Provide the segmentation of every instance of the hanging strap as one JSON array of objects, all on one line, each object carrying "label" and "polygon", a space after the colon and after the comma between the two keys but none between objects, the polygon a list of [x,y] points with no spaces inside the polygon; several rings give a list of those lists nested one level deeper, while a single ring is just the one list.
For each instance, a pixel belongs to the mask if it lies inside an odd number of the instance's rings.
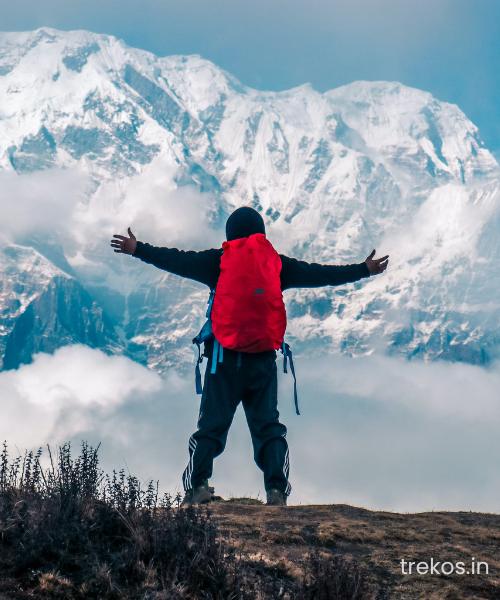
[{"label": "hanging strap", "polygon": [[198,351],[198,356],[196,360],[195,371],[195,386],[197,394],[202,394],[203,390],[200,365],[203,361],[203,357],[201,354],[201,344],[204,343],[213,338],[213,333],[212,333],[210,317],[215,291],[215,289],[211,289],[207,304],[206,316],[207,320],[196,337],[192,340],[194,344],[196,344]]},{"label": "hanging strap", "polygon": [[203,360],[201,354],[201,348],[199,343],[195,342],[197,345],[198,353],[198,357],[196,361],[195,372],[195,383],[196,393],[198,394],[202,394],[202,386],[201,377],[200,364]]},{"label": "hanging strap", "polygon": [[220,345],[218,341],[219,340],[214,339],[214,341],[212,355],[211,370],[211,374],[215,374],[216,372]]},{"label": "hanging strap", "polygon": [[290,368],[294,381],[294,401],[296,413],[298,415],[300,415],[298,403],[298,398],[296,377],[293,360],[293,354],[290,347],[287,343],[283,342],[281,350],[283,354],[283,367],[284,373],[287,373],[287,363],[289,358]]},{"label": "hanging strap", "polygon": [[210,289],[210,293],[209,298],[207,303],[208,303],[206,314],[206,318],[210,320],[212,306],[215,293],[215,289],[211,288],[213,289]]},{"label": "hanging strap", "polygon": [[217,364],[223,362],[223,346],[219,343],[217,339],[214,338],[211,367],[211,374],[216,374]]}]

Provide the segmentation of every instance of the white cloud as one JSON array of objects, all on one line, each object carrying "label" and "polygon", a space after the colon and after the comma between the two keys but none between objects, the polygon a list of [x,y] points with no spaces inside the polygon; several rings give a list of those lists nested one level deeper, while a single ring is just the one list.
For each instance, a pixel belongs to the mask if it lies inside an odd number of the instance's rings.
[{"label": "white cloud", "polygon": [[343,502],[393,510],[463,509],[498,511],[497,497],[500,490],[496,464],[500,449],[497,432],[500,419],[500,407],[497,390],[500,383],[500,362],[488,368],[460,363],[406,361],[400,358],[373,355],[356,359],[337,357],[315,364],[306,360],[298,362],[303,394],[303,420],[291,420],[290,438],[295,448],[292,457],[301,501],[310,502],[303,491],[320,502]]},{"label": "white cloud", "polygon": [[[497,470],[500,406],[495,400],[500,382],[500,363],[487,368],[464,364],[408,362],[396,357],[373,356],[354,359],[336,356],[317,363],[301,356],[297,360],[302,417],[294,416],[290,375],[280,375],[280,413],[288,427],[291,458],[292,503],[325,503],[340,502],[392,510],[462,509],[496,511],[500,488]],[[180,476],[187,458],[187,439],[195,427],[199,399],[194,392],[194,382],[171,372],[163,377],[124,357],[106,355],[101,351],[77,345],[60,348],[52,355],[37,353],[32,364],[0,373],[0,392],[4,406],[0,437],[20,449],[71,439],[76,446],[82,438],[102,445],[101,456],[105,469],[124,466],[143,479],[159,479],[162,489],[180,490]],[[261,475],[253,461],[249,433],[240,407],[230,432],[226,452],[215,461],[213,482],[221,495],[264,495]]]},{"label": "white cloud", "polygon": [[12,172],[0,172],[0,217],[2,224],[2,235],[6,237],[8,241],[14,241],[22,236],[27,236],[31,234],[56,235],[64,234],[68,229],[71,222],[72,216],[78,202],[83,201],[88,183],[87,176],[81,171],[77,169],[52,169],[33,173],[19,174]]},{"label": "white cloud", "polygon": [[122,356],[111,356],[83,345],[78,344],[59,348],[54,354],[36,353],[33,362],[16,370],[10,370],[0,373],[0,388],[3,418],[0,427],[0,436],[5,439],[13,437],[17,445],[29,446],[74,436],[91,424],[109,416],[121,405],[132,400],[136,394],[144,395],[161,388],[161,381],[158,375]]},{"label": "white cloud", "polygon": [[203,248],[212,243],[220,245],[220,233],[209,226],[209,213],[215,209],[215,199],[210,193],[201,193],[193,186],[176,187],[173,181],[175,170],[160,157],[144,167],[140,174],[127,178],[104,182],[86,206],[80,206],[74,220],[84,227],[80,230],[78,239],[83,243],[88,239],[88,232],[95,231],[92,247],[102,247],[103,236],[107,242],[115,232],[125,235],[129,225],[138,239],[159,245],[180,245],[184,247]]},{"label": "white cloud", "polygon": [[210,246],[219,247],[224,239],[222,229],[215,227],[210,218],[217,205],[212,194],[199,192],[193,185],[177,188],[173,182],[175,171],[161,156],[145,166],[141,174],[102,182],[97,188],[88,173],[78,167],[63,169],[52,169],[19,175],[11,172],[0,173],[0,216],[4,243],[19,241],[27,244],[35,236],[39,243],[49,239],[60,244],[69,262],[83,278],[99,276],[107,280],[116,275],[117,254],[113,253],[109,243],[115,232],[125,236],[129,225],[138,239],[157,245],[198,249]]}]

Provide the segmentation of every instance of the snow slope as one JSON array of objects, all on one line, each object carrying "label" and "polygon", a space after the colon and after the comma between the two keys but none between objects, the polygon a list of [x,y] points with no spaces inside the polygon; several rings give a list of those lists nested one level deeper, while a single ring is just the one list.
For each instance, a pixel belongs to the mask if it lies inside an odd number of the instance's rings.
[{"label": "snow slope", "polygon": [[[42,172],[74,170],[85,177],[84,190],[72,199],[69,215],[48,232],[13,229],[1,252],[14,254],[22,246],[27,258],[9,260],[9,276],[28,282],[14,294],[5,283],[0,298],[1,322],[0,353],[9,349],[8,367],[27,361],[37,349],[57,346],[89,331],[89,319],[107,318],[95,343],[112,352],[123,352],[161,371],[171,365],[189,366],[192,360],[190,340],[202,320],[207,289],[110,251],[108,238],[132,224],[142,241],[188,248],[219,245],[226,216],[235,206],[250,204],[264,213],[270,237],[280,251],[309,260],[334,263],[361,262],[373,248],[392,257],[386,274],[337,288],[286,292],[290,334],[297,351],[340,351],[354,355],[376,351],[401,353],[413,357],[487,363],[498,354],[500,337],[498,264],[500,223],[499,165],[482,141],[477,128],[456,105],[440,101],[427,92],[395,82],[359,80],[321,94],[307,84],[280,92],[259,91],[242,85],[236,78],[198,55],[161,57],[129,47],[114,37],[86,32],[41,28],[30,32],[0,33],[0,175],[17,173],[21,182]],[[63,328],[33,327],[22,321],[23,343],[14,326],[30,305],[44,324],[49,318],[36,302],[54,280],[60,286],[62,272],[76,284],[60,288],[77,306],[95,303],[71,334]],[[34,199],[25,221],[44,210]],[[3,202],[16,203],[16,188]]]}]

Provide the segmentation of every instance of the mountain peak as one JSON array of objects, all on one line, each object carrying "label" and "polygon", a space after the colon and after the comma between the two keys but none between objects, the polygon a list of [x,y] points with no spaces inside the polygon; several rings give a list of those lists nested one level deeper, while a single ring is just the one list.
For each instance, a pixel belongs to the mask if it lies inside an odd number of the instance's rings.
[{"label": "mountain peak", "polygon": [[[483,297],[492,296],[491,280],[497,251],[495,218],[498,196],[488,179],[498,176],[498,164],[481,140],[477,128],[456,105],[440,101],[428,92],[393,81],[355,81],[321,94],[308,82],[283,91],[264,91],[244,86],[237,78],[198,54],[163,56],[130,47],[115,37],[81,30],[65,31],[44,27],[30,32],[0,33],[0,140],[0,170],[24,174],[45,170],[79,168],[90,177],[89,193],[70,225],[80,229],[67,235],[61,245],[66,257],[77,256],[74,277],[96,288],[96,270],[101,268],[110,288],[119,289],[114,258],[92,244],[80,246],[81,239],[109,236],[109,226],[121,212],[142,222],[144,236],[163,240],[183,230],[174,222],[207,217],[206,227],[218,228],[234,206],[251,205],[262,213],[271,234],[283,251],[309,261],[331,263],[358,262],[373,248],[399,249],[385,278],[367,281],[360,289],[339,292],[336,303],[327,289],[292,295],[289,329],[300,350],[328,337],[332,346],[347,352],[368,352],[373,339],[382,334],[391,348],[409,355],[459,357],[470,362],[483,362],[499,333],[484,321],[483,313],[472,306],[463,311],[463,289],[480,290]],[[149,364],[166,366],[165,356],[185,362],[175,318],[165,324],[163,306],[159,307],[158,295],[144,296],[134,306],[147,306],[148,319],[140,319],[127,308],[124,327],[136,339],[161,338],[150,345]],[[172,308],[184,330],[197,319],[194,309],[186,316],[185,288]],[[475,251],[480,258],[466,277],[460,267]],[[118,319],[122,318],[104,291],[99,298]],[[451,273],[446,288],[441,285],[440,268]],[[417,305],[421,307],[417,317],[399,307]],[[202,199],[185,193],[192,188],[200,190]],[[421,248],[412,247],[414,239],[422,240]],[[163,281],[164,300],[171,303]],[[387,308],[395,322],[384,316]]]}]

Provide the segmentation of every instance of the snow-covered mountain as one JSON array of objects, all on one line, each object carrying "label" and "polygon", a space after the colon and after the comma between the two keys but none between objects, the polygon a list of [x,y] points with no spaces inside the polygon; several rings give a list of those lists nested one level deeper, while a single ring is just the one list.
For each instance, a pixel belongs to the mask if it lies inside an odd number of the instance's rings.
[{"label": "snow-covered mountain", "polygon": [[[128,257],[112,253],[108,239],[131,225],[141,240],[161,245],[214,246],[222,241],[221,227],[230,210],[248,203],[263,212],[270,237],[279,251],[311,261],[336,263],[361,262],[373,248],[391,257],[386,274],[341,287],[286,292],[289,331],[297,351],[342,351],[355,355],[375,350],[422,357],[485,363],[497,356],[500,342],[499,276],[500,192],[499,165],[480,139],[477,128],[456,105],[437,100],[430,93],[394,82],[360,80],[320,94],[308,84],[280,92],[259,91],[242,85],[236,78],[198,55],[158,57],[146,51],[130,48],[114,37],[86,32],[41,28],[31,32],[0,33],[0,187],[6,176],[14,192],[1,198],[16,211],[16,185],[47,173],[77,173],[85,178],[56,229],[14,225],[3,246],[0,346],[5,369],[30,360],[33,353],[75,341],[126,354],[161,371],[172,365],[186,366],[192,362],[190,340],[202,321],[207,290]],[[39,219],[34,191],[27,202],[35,223]]]}]

